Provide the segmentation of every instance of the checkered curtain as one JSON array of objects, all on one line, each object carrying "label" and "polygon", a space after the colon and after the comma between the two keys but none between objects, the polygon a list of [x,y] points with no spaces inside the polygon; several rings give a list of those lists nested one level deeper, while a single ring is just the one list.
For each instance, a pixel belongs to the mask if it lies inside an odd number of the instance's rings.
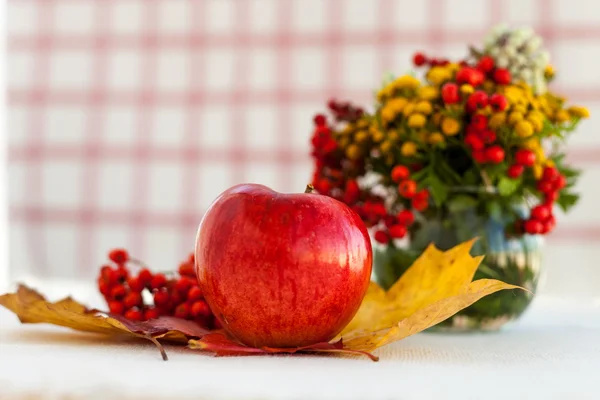
[{"label": "checkered curtain", "polygon": [[[594,116],[600,114],[600,2],[577,0],[376,0],[8,0],[9,191],[12,276],[91,278],[108,248],[123,245],[158,269],[169,269],[192,248],[195,231],[205,209],[222,190],[239,182],[260,182],[282,191],[301,191],[310,177],[309,140],[312,116],[332,96],[369,105],[373,91],[386,71],[401,73],[410,69],[410,58],[415,49],[455,58],[466,54],[466,45],[479,43],[487,29],[500,21],[533,26],[545,39],[559,74],[555,89],[590,107]],[[562,266],[568,258],[560,254],[578,255],[581,272],[593,268],[600,251],[593,246],[600,238],[600,221],[595,206],[600,197],[597,187],[600,119],[591,118],[573,139],[571,158],[587,171],[580,186],[585,198],[570,218],[560,220],[558,232],[551,237],[549,266],[559,278],[567,273]]]}]

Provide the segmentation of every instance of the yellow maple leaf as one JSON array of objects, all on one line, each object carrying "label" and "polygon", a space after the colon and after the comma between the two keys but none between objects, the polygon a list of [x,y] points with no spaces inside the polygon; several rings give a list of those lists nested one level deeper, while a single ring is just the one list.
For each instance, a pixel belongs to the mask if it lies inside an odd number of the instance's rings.
[{"label": "yellow maple leaf", "polygon": [[484,257],[472,257],[469,253],[476,238],[443,252],[431,245],[387,292],[372,282],[358,312],[340,335],[345,348],[364,351],[370,351],[422,331],[441,322],[485,296],[503,289],[523,289],[497,280],[483,279],[472,282],[474,274]]}]

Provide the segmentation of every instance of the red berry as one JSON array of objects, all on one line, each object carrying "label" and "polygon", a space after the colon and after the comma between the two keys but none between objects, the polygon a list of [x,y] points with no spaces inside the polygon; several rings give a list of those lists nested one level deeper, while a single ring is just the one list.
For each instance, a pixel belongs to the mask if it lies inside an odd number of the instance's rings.
[{"label": "red berry", "polygon": [[481,133],[481,138],[485,144],[491,144],[495,142],[497,138],[497,137],[496,133],[490,130],[485,130],[485,131]]},{"label": "red berry", "polygon": [[505,152],[503,148],[497,145],[496,145],[486,148],[485,151],[485,156],[489,163],[498,164],[502,162],[504,160],[505,156]]},{"label": "red berry", "polygon": [[209,317],[212,313],[207,303],[201,300],[197,301],[196,301],[191,305],[190,312],[191,316],[195,317],[196,318],[201,317],[205,317],[203,318]]},{"label": "red berry", "polygon": [[329,194],[330,190],[332,189],[332,185],[330,181],[326,178],[322,178],[316,182],[314,186],[317,191],[322,194]]},{"label": "red berry", "polygon": [[136,306],[141,306],[143,301],[142,298],[141,294],[138,292],[131,292],[127,294],[123,300],[123,303],[126,308],[132,308]]},{"label": "red berry", "polygon": [[129,273],[128,269],[124,266],[120,265],[116,270],[116,275],[118,279],[118,281],[122,283],[126,281],[129,275]]},{"label": "red berry", "polygon": [[191,286],[195,284],[195,280],[193,280],[187,277],[181,277],[176,281],[175,286],[175,290],[183,294],[186,294]]},{"label": "red berry", "polygon": [[550,205],[559,199],[559,195],[557,191],[552,191],[550,192],[544,192],[545,198],[545,203]]},{"label": "red berry", "polygon": [[403,210],[398,213],[397,218],[399,223],[405,226],[411,226],[414,221],[414,214],[409,210]]},{"label": "red berry", "polygon": [[192,286],[189,290],[187,294],[187,300],[190,301],[196,301],[202,299],[203,295],[203,294],[200,288],[196,285],[197,286]]},{"label": "red berry", "polygon": [[125,312],[124,317],[130,320],[136,321],[140,321],[144,318],[143,317],[142,311],[136,308],[131,308]]},{"label": "red berry", "polygon": [[184,319],[188,317],[189,315],[189,306],[185,303],[183,303],[178,305],[175,309],[174,314],[175,317]]},{"label": "red berry", "polygon": [[484,76],[482,72],[474,68],[466,66],[462,68],[457,72],[456,77],[456,81],[460,84],[469,84],[474,87],[476,87],[482,84],[484,80]]},{"label": "red berry", "polygon": [[539,221],[545,221],[551,214],[551,208],[545,205],[536,205],[531,211],[531,218],[532,218]]},{"label": "red berry", "polygon": [[159,317],[160,315],[160,313],[158,309],[154,307],[149,307],[144,310],[144,314],[143,318],[144,320],[155,319]]},{"label": "red berry", "polygon": [[116,269],[114,269],[108,265],[104,265],[101,269],[100,272],[100,276],[110,285],[117,283],[119,279],[119,275]]},{"label": "red berry", "polygon": [[530,167],[534,165],[536,158],[535,153],[529,150],[525,149],[520,149],[522,150],[518,150],[515,154],[515,160],[517,164],[522,165],[526,167]]},{"label": "red berry", "polygon": [[415,181],[411,180],[405,180],[400,183],[398,187],[398,191],[401,196],[405,198],[412,198],[416,192],[417,188],[417,185]]},{"label": "red berry", "polygon": [[144,283],[140,280],[139,276],[137,277],[131,277],[127,279],[127,283],[130,289],[134,292],[141,292],[145,287]]},{"label": "red berry", "polygon": [[116,300],[120,300],[124,298],[127,293],[127,292],[126,288],[122,285],[118,285],[114,287],[113,287],[110,292],[110,297]]},{"label": "red berry", "polygon": [[552,182],[541,180],[543,181],[539,181],[537,185],[537,189],[541,192],[545,194],[553,192],[555,192],[555,189],[553,184],[552,183]]},{"label": "red berry", "polygon": [[542,179],[545,180],[549,181],[553,181],[557,179],[559,175],[559,174],[558,170],[554,167],[545,167],[543,171]]},{"label": "red berry", "polygon": [[360,193],[360,189],[356,180],[351,179],[346,182],[344,194],[344,202],[347,204],[353,204],[359,199]]},{"label": "red berry", "polygon": [[170,297],[169,293],[167,291],[161,290],[154,293],[153,297],[155,306],[163,306],[169,303]]},{"label": "red berry", "polygon": [[488,95],[484,91],[478,90],[470,95],[467,101],[467,111],[472,112],[476,111],[476,110],[485,108],[488,104]]},{"label": "red berry", "polygon": [[164,274],[158,273],[152,277],[150,284],[150,288],[153,289],[158,289],[165,286],[167,282],[167,280]]},{"label": "red berry", "polygon": [[313,120],[315,125],[318,126],[322,126],[326,125],[326,118],[325,116],[321,114],[316,114]]},{"label": "red berry", "polygon": [[459,90],[458,86],[454,83],[447,83],[442,86],[441,92],[441,96],[445,104],[454,104],[460,101]]},{"label": "red berry", "polygon": [[524,226],[525,232],[532,235],[539,234],[542,232],[543,227],[541,222],[537,220],[530,219],[525,222]]},{"label": "red berry", "polygon": [[544,223],[544,224],[548,225],[548,231],[550,231],[554,229],[556,225],[556,220],[554,215],[550,215]]},{"label": "red berry", "polygon": [[125,308],[122,302],[118,301],[109,301],[108,303],[109,311],[114,314],[121,314],[124,312]]},{"label": "red berry", "polygon": [[98,279],[98,288],[100,293],[106,297],[110,295],[110,292],[112,288],[110,284],[109,284],[101,277],[99,278]]},{"label": "red berry", "polygon": [[330,110],[335,111],[339,109],[340,107],[338,103],[335,99],[331,99],[327,102],[327,106]]},{"label": "red berry", "polygon": [[117,264],[122,264],[128,261],[129,257],[128,252],[124,249],[114,249],[109,252],[108,257],[110,260]]},{"label": "red berry", "polygon": [[507,175],[511,178],[517,178],[523,174],[524,170],[524,166],[516,164],[512,165],[508,168]]},{"label": "red berry", "polygon": [[396,217],[392,215],[388,215],[383,219],[384,221],[384,223],[387,228],[391,228],[393,226],[398,224],[398,221]]},{"label": "red berry", "polygon": [[397,225],[393,226],[389,229],[389,233],[392,238],[402,238],[407,235],[407,230],[406,226],[402,225]]},{"label": "red berry", "polygon": [[429,204],[428,200],[426,199],[420,198],[416,198],[416,197],[411,200],[411,204],[412,208],[418,211],[422,212],[426,210],[428,208]]},{"label": "red berry", "polygon": [[554,182],[554,187],[558,190],[563,189],[567,184],[566,178],[562,175],[559,175]]},{"label": "red berry", "polygon": [[490,72],[494,67],[495,63],[493,58],[489,56],[482,56],[477,64],[476,68],[482,72],[486,74]]},{"label": "red berry", "polygon": [[470,125],[476,130],[479,131],[484,131],[488,126],[488,118],[484,115],[480,114],[476,114],[472,116]]},{"label": "red berry", "polygon": [[494,80],[497,84],[502,85],[507,85],[511,83],[512,78],[510,73],[507,69],[503,68],[498,68],[494,71],[493,78]]},{"label": "red berry", "polygon": [[391,173],[391,177],[394,182],[398,183],[409,178],[410,174],[410,173],[409,169],[405,166],[401,165],[397,165],[392,169]]},{"label": "red berry", "polygon": [[478,163],[482,164],[487,162],[486,153],[484,150],[476,150],[472,152],[472,156],[474,160]]},{"label": "red berry", "polygon": [[424,65],[427,61],[427,59],[423,53],[419,52],[418,52],[414,54],[413,58],[413,62],[415,66],[420,66]]},{"label": "red berry", "polygon": [[507,108],[508,104],[506,97],[501,94],[497,93],[495,93],[489,98],[489,103],[494,111],[503,111]]},{"label": "red berry", "polygon": [[389,238],[388,234],[384,231],[380,230],[375,232],[374,237],[376,241],[382,244],[386,244],[389,242]]},{"label": "red berry", "polygon": [[181,263],[178,269],[179,275],[184,276],[196,278],[195,270],[195,266],[193,262],[190,263],[189,261],[187,262]]},{"label": "red berry", "polygon": [[484,148],[484,144],[483,140],[479,138],[476,134],[472,133],[468,133],[465,137],[465,144],[469,147],[474,151],[479,151],[483,149]]},{"label": "red berry", "polygon": [[147,269],[145,267],[144,269],[140,270],[138,274],[138,279],[146,286],[150,285],[150,283],[153,277],[152,273]]}]

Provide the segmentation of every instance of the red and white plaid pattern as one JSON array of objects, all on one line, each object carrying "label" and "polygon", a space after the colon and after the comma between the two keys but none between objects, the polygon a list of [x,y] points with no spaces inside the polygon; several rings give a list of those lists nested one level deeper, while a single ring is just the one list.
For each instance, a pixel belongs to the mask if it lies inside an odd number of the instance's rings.
[{"label": "red and white plaid pattern", "polygon": [[[8,0],[8,54],[11,271],[13,277],[29,273],[44,277],[91,277],[109,248],[123,245],[158,268],[168,268],[192,249],[195,230],[204,210],[218,193],[237,182],[261,182],[281,191],[300,191],[310,177],[309,140],[312,116],[332,96],[369,105],[373,91],[386,71],[401,73],[409,69],[412,52],[420,50],[450,57],[464,56],[467,44],[478,44],[489,27],[502,21],[534,27],[545,39],[559,74],[554,89],[591,108],[593,117],[600,115],[600,4],[593,0],[539,0],[535,1],[469,0],[290,0]],[[580,184],[584,200],[568,220],[563,220],[552,240],[549,263],[559,276],[568,272],[560,266],[562,254],[582,255],[579,262],[593,267],[600,251],[589,244],[600,241],[600,220],[595,207],[600,195],[595,183],[600,177],[600,139],[596,133],[600,119],[591,118],[573,138],[572,160],[587,170]]]}]

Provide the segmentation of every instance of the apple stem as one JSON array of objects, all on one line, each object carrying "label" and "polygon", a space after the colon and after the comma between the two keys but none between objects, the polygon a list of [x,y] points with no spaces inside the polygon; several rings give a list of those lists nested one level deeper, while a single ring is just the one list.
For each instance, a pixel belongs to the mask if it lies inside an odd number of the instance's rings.
[{"label": "apple stem", "polygon": [[305,189],[304,193],[314,193],[316,192],[313,185],[312,184],[308,184]]}]

